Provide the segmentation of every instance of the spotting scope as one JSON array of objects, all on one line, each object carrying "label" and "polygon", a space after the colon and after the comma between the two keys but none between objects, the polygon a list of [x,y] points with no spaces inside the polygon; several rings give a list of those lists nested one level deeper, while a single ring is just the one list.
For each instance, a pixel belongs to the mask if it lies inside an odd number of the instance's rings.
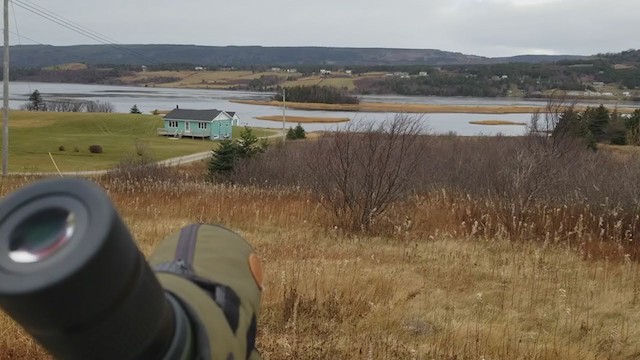
[{"label": "spotting scope", "polygon": [[260,359],[255,349],[256,319],[258,315],[262,277],[260,265],[250,245],[239,235],[221,226],[192,224],[161,241],[148,264],[105,191],[97,185],[87,180],[66,178],[43,180],[27,186],[5,197],[0,204],[0,308],[21,326],[56,359],[158,359],[162,360],[219,359]]}]

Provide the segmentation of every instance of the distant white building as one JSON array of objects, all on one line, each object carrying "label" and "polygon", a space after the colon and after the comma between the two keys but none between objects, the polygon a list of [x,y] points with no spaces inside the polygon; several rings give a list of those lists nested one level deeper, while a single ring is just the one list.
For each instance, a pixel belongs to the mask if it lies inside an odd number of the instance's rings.
[{"label": "distant white building", "polygon": [[631,93],[627,91],[625,92],[624,92],[621,94],[625,97],[630,97],[631,95]]},{"label": "distant white building", "polygon": [[275,67],[271,68],[271,71],[276,72],[281,72],[282,70],[282,69],[278,67]]},{"label": "distant white building", "polygon": [[204,71],[205,69],[205,68],[201,66],[197,66],[196,68],[195,66],[195,71]]},{"label": "distant white building", "polygon": [[331,71],[330,70],[322,69],[320,71],[321,76],[322,75],[331,75]]},{"label": "distant white building", "polygon": [[345,70],[345,73],[348,75],[352,75],[353,74],[352,70]]},{"label": "distant white building", "polygon": [[298,72],[297,69],[293,68],[289,69],[287,69],[286,72],[289,73],[296,73]]},{"label": "distant white building", "polygon": [[424,71],[420,71],[422,72],[419,72],[418,76],[422,77],[426,77],[428,76],[428,72]]}]

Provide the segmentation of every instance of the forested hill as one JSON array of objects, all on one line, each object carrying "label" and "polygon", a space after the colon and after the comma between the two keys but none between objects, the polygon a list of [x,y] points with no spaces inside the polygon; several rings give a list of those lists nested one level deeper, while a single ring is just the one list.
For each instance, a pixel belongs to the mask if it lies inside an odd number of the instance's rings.
[{"label": "forested hill", "polygon": [[438,50],[424,49],[345,48],[317,47],[281,47],[235,46],[219,47],[187,45],[85,45],[69,46],[21,45],[11,47],[11,67],[16,68],[37,68],[70,63],[139,65],[180,64],[194,64],[204,66],[238,66],[261,65],[295,66],[310,65],[411,65],[415,64],[433,65],[490,64],[513,62],[545,62],[580,59],[580,56],[547,56],[527,55],[508,58],[490,58]]}]

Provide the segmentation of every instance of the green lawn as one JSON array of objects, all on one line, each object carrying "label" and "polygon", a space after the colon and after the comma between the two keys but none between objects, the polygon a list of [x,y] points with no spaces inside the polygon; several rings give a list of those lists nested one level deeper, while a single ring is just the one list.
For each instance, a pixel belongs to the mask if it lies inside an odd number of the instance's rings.
[{"label": "green lawn", "polygon": [[[106,113],[57,113],[12,111],[9,120],[9,172],[48,172],[56,170],[47,153],[52,154],[61,171],[74,171],[106,169],[111,167],[127,156],[136,156],[137,149],[142,149],[156,160],[161,160],[173,157],[211,150],[218,144],[209,140],[173,139],[156,135],[156,130],[164,125],[160,117],[149,115],[139,115]],[[88,147],[94,144],[101,145],[105,151],[101,154],[91,154]],[[256,136],[269,136],[272,132],[268,130],[254,129]],[[237,137],[242,128],[233,128],[233,137]],[[59,146],[64,146],[65,151],[60,151]]]}]

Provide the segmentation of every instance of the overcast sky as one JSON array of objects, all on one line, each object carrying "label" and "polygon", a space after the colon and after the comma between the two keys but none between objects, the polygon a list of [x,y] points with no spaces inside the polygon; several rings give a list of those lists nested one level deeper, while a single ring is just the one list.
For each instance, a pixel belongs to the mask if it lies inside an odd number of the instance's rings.
[{"label": "overcast sky", "polygon": [[[99,42],[58,25],[21,7],[26,6],[33,10],[44,9],[65,19],[70,20],[119,44],[187,44],[220,46],[231,45],[371,47],[437,49],[491,57],[525,54],[564,54],[587,55],[603,52],[616,52],[639,47],[640,31],[637,24],[640,11],[640,0],[356,0],[324,0],[315,2],[303,0],[88,0],[12,0],[11,43],[64,45],[95,44]],[[17,33],[23,37],[19,42]]]}]

